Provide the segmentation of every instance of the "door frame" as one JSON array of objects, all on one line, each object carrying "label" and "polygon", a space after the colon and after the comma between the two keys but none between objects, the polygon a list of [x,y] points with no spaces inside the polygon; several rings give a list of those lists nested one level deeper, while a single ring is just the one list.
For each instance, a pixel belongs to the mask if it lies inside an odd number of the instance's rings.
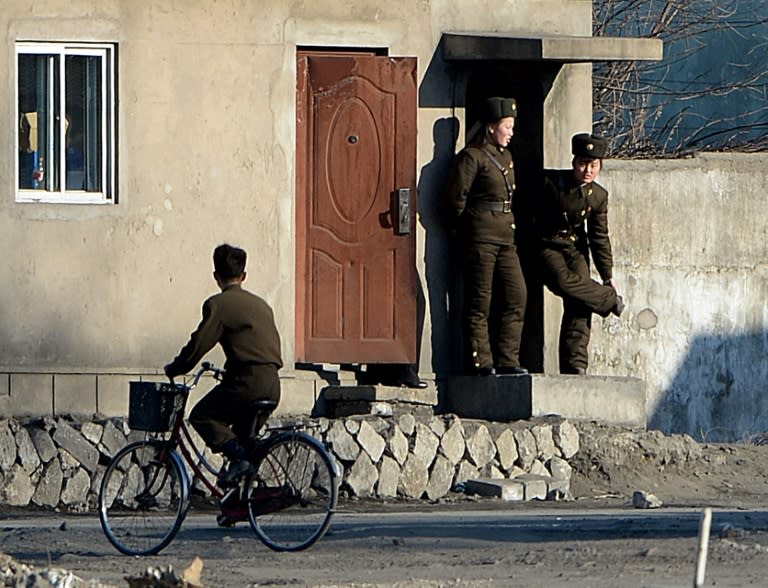
[{"label": "door frame", "polygon": [[[307,202],[309,196],[308,181],[312,176],[312,164],[307,147],[309,143],[306,137],[311,128],[303,114],[308,98],[308,85],[305,78],[308,74],[304,57],[341,56],[386,57],[389,53],[387,48],[354,47],[343,48],[333,47],[296,46],[296,136],[295,163],[296,167],[295,234],[295,255],[296,259],[295,272],[295,357],[303,359],[297,362],[303,365],[306,354],[305,325],[307,318],[306,298],[307,292],[307,262],[305,257],[307,242],[306,226]],[[414,200],[412,205],[415,211],[416,190],[412,193]]]}]

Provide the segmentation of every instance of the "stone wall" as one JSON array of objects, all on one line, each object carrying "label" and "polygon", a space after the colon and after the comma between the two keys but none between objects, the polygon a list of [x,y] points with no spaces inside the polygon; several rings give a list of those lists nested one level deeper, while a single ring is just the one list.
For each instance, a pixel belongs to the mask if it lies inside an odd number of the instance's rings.
[{"label": "stone wall", "polygon": [[[454,490],[464,490],[469,480],[508,479],[518,489],[504,494],[519,499],[544,498],[559,499],[568,496],[571,467],[568,462],[580,448],[577,428],[567,420],[556,418],[503,423],[463,420],[453,415],[432,415],[405,412],[391,417],[361,416],[333,419],[302,419],[303,424],[331,450],[343,473],[342,495],[358,497],[401,497],[415,499],[439,500]],[[141,432],[131,432],[124,420],[115,418],[85,422],[62,417],[27,420],[0,420],[0,504],[21,507],[29,506],[74,511],[88,511],[96,508],[100,481],[111,458],[127,443],[142,436]],[[214,465],[221,465],[220,455],[209,456]]]}]

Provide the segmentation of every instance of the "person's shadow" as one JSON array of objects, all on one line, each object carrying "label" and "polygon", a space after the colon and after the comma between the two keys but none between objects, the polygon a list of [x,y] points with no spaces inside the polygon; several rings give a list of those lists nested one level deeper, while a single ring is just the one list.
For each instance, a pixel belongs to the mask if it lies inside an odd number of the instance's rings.
[{"label": "person's shadow", "polygon": [[438,118],[433,127],[433,159],[421,169],[418,187],[418,209],[420,221],[425,231],[425,275],[432,330],[431,334],[432,366],[437,381],[462,372],[463,365],[461,358],[462,341],[461,314],[462,284],[458,254],[450,226],[451,212],[444,198],[444,188],[447,176],[454,157],[459,128],[458,119],[454,117]]}]

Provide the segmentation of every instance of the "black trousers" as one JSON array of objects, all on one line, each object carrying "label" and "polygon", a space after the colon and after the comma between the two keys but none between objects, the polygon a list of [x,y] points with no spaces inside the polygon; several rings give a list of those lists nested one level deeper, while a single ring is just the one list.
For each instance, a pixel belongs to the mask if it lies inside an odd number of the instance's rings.
[{"label": "black trousers", "polygon": [[600,284],[591,278],[589,263],[583,254],[574,246],[562,248],[543,248],[541,254],[544,270],[544,281],[551,291],[563,299],[563,314],[560,328],[559,345],[559,367],[561,374],[576,373],[578,369],[588,369],[588,346],[590,338],[592,313],[596,313],[604,317],[609,315],[617,301],[617,293],[613,287]]},{"label": "black trousers", "polygon": [[[475,368],[506,367],[519,367],[519,355],[527,295],[527,291],[515,244],[474,243],[468,245],[464,259],[465,293],[464,299],[465,311],[465,325],[472,364]],[[489,319],[495,281],[497,285],[496,292],[501,294],[502,299],[498,305],[500,315],[493,356],[491,338],[489,331]]]},{"label": "black trousers", "polygon": [[226,375],[224,381],[209,392],[194,406],[189,416],[189,422],[208,446],[213,450],[219,452],[225,443],[232,439],[237,439],[244,443],[248,434],[253,417],[249,404],[255,400],[272,400],[280,402],[280,382],[277,368],[272,365],[250,367],[247,375]]}]

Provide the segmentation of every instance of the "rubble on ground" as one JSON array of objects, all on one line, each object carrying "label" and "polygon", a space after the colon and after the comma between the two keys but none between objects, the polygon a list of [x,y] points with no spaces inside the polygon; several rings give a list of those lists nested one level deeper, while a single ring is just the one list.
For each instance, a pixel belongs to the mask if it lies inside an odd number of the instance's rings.
[{"label": "rubble on ground", "polygon": [[87,581],[68,571],[54,568],[42,570],[38,570],[31,566],[26,565],[17,561],[7,554],[0,553],[0,578],[3,586],[8,586],[30,588],[118,588],[112,585],[103,584],[97,580]]},{"label": "rubble on ground", "polygon": [[[0,585],[27,588],[119,588],[111,584],[105,584],[97,580],[85,580],[66,570],[53,568],[40,570],[17,561],[7,554],[0,553]],[[204,588],[201,579],[203,564],[201,558],[196,558],[182,574],[176,573],[171,566],[161,567],[150,567],[140,576],[126,578],[127,588]]]}]

